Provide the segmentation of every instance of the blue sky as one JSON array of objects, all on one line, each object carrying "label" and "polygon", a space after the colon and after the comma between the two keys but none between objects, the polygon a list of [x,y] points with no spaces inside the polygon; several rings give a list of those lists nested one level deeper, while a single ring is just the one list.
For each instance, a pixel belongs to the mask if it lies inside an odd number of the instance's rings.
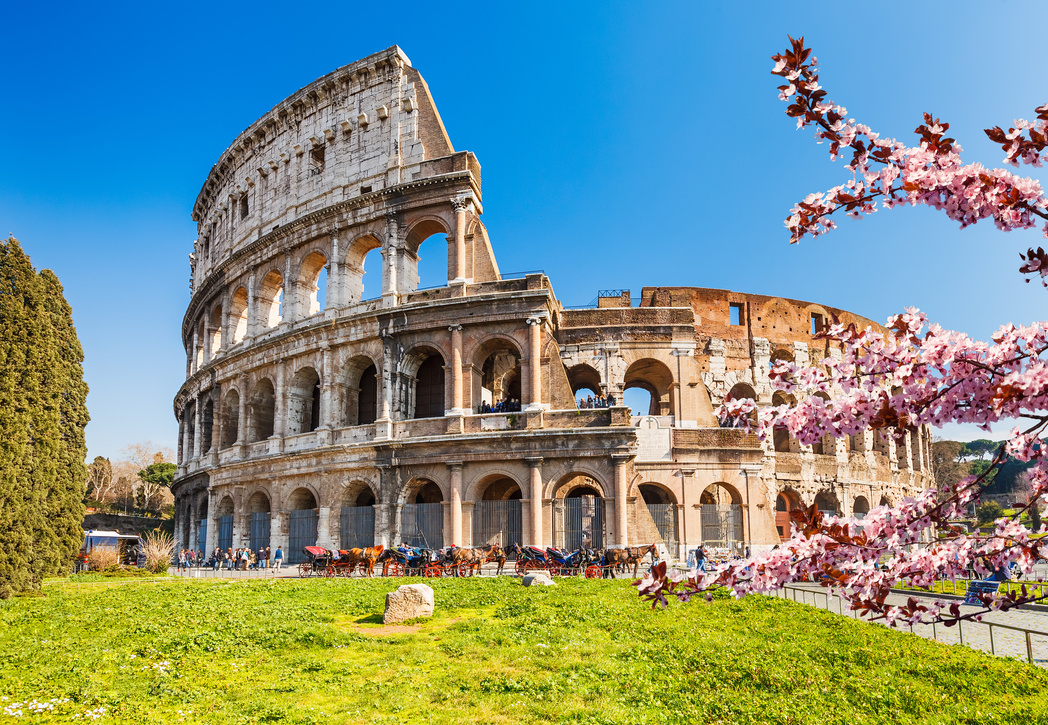
[{"label": "blue sky", "polygon": [[90,455],[117,455],[126,444],[147,440],[175,447],[177,432],[171,401],[185,375],[179,327],[189,297],[187,256],[196,235],[190,208],[210,167],[236,135],[285,96],[337,67],[397,43],[426,78],[456,149],[474,151],[483,165],[484,217],[502,270],[545,270],[564,304],[587,304],[600,289],[685,284],[809,299],[881,320],[908,305],[919,306],[945,326],[985,338],[1002,323],[1043,320],[1048,293],[1018,275],[1018,251],[1044,243],[1038,232],[1002,234],[986,223],[965,230],[930,209],[896,209],[859,222],[845,220],[834,234],[791,247],[782,223],[794,201],[845,180],[844,171],[783,113],[768,57],[786,47],[786,34],[804,35],[821,62],[823,85],[856,119],[907,143],[926,109],[948,121],[968,160],[1000,167],[1002,154],[980,130],[1027,116],[1048,99],[1043,82],[1045,4],[957,2],[944,6],[907,2],[805,9],[780,3],[497,3],[273,4],[58,4],[7,3],[0,12],[6,30],[0,88],[7,106],[0,119],[0,232],[18,236],[38,268],[53,268],[64,284],[85,349],[91,423],[87,430]]}]

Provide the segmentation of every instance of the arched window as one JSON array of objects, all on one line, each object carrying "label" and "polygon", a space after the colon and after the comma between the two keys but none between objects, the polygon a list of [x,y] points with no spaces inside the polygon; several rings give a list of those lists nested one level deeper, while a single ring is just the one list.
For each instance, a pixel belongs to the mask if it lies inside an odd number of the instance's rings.
[{"label": "arched window", "polygon": [[443,357],[438,353],[434,353],[425,358],[419,367],[416,375],[415,408],[413,418],[420,418],[443,417],[445,412],[444,394],[445,386],[445,374]]},{"label": "arched window", "polygon": [[237,344],[243,340],[247,333],[248,313],[248,296],[245,287],[238,287],[232,296],[230,305],[229,322],[229,326],[232,337],[232,343]]},{"label": "arched window", "polygon": [[853,503],[853,516],[858,519],[862,519],[868,514],[870,506],[868,500],[863,496],[857,496]]},{"label": "arched window", "polygon": [[257,304],[259,308],[258,321],[264,328],[274,328],[282,322],[284,296],[283,279],[279,272],[272,270],[264,277],[260,285]]},{"label": "arched window", "polygon": [[[449,241],[447,236],[451,233],[441,222],[434,220],[424,220],[414,225],[407,234],[403,270],[405,277],[400,283],[403,292],[411,292],[421,288],[442,287],[455,275],[450,269],[448,250]],[[424,254],[420,248],[426,242]],[[439,235],[436,239],[429,241],[434,235]]]},{"label": "arched window", "polygon": [[248,442],[254,442],[266,439],[274,435],[275,394],[272,383],[269,379],[263,378],[254,387],[248,408],[248,423],[249,431]]},{"label": "arched window", "polygon": [[214,410],[213,401],[209,398],[204,405],[201,420],[201,454],[207,454],[212,448],[212,440],[214,416]]},{"label": "arched window", "polygon": [[327,263],[326,258],[318,252],[312,252],[304,259],[301,266],[298,283],[298,292],[300,296],[300,302],[299,306],[301,317],[308,317],[319,313],[326,307],[327,281],[326,267]]},{"label": "arched window", "polygon": [[[631,364],[625,373],[624,380],[623,402],[630,407],[633,415],[673,415],[673,402],[671,398],[671,391],[673,380],[672,372],[664,363],[653,359],[640,359]],[[639,389],[648,395],[644,398],[648,404],[646,411],[642,406],[643,402],[630,391]]]},{"label": "arched window", "polygon": [[828,491],[821,491],[816,495],[815,502],[818,509],[826,515],[839,516],[839,503],[837,497],[832,493]]},{"label": "arched window", "polygon": [[220,305],[216,305],[211,312],[210,319],[209,342],[209,352],[210,350],[209,360],[213,360],[217,356],[221,346],[222,314],[222,309]]},{"label": "arched window", "polygon": [[472,407],[478,412],[502,411],[507,412],[519,411],[521,407],[521,355],[515,344],[508,340],[496,339],[486,343],[476,350],[473,361],[474,369],[479,371],[479,379],[474,378],[475,383]]},{"label": "arched window", "polygon": [[380,297],[383,292],[383,255],[380,249],[382,245],[378,238],[372,235],[366,235],[354,240],[350,245],[345,257],[344,286],[345,304],[355,304],[362,301]]},{"label": "arched window", "polygon": [[223,397],[222,412],[220,449],[229,448],[237,442],[239,435],[239,412],[240,396],[236,390],[231,390]]},{"label": "arched window", "polygon": [[378,389],[377,368],[373,363],[365,369],[360,378],[357,395],[358,425],[373,424],[377,418]]},{"label": "arched window", "polygon": [[300,370],[292,380],[288,397],[287,426],[288,433],[292,435],[314,431],[319,427],[320,415],[320,380],[316,371],[311,367],[307,367]]}]

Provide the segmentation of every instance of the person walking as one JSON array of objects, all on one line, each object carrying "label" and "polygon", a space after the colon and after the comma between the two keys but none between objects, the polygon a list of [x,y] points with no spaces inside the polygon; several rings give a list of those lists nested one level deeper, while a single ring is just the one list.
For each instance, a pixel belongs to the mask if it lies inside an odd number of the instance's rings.
[{"label": "person walking", "polygon": [[257,552],[258,566],[259,568],[264,570],[268,568],[267,553],[265,547],[259,547]]},{"label": "person walking", "polygon": [[283,562],[283,556],[282,547],[278,546],[273,558],[274,564],[274,570],[280,570]]}]

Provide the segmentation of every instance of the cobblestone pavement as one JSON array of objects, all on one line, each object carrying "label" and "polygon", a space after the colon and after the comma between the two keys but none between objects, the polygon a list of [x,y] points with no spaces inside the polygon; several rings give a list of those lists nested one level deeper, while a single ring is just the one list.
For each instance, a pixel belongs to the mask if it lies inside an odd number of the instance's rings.
[{"label": "cobblestone pavement", "polygon": [[[1035,665],[1048,668],[1048,613],[1025,610],[1014,610],[1007,612],[995,612],[987,614],[981,623],[966,621],[957,626],[947,628],[940,624],[915,625],[912,629],[913,634],[947,644],[960,644],[1001,656],[1026,660],[1031,656]],[[780,591],[782,597],[852,617],[839,597],[830,598],[820,585],[793,585]],[[888,597],[888,603],[901,605],[906,603],[908,596],[899,594],[893,594]],[[962,612],[973,608],[962,605]],[[873,622],[884,626],[883,622]]]}]

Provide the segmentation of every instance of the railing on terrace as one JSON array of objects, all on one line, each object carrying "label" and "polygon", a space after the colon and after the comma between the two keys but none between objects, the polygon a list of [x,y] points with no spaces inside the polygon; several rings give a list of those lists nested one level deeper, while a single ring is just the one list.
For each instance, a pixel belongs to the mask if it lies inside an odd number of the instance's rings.
[{"label": "railing on terrace", "polygon": [[[937,623],[910,625],[909,629],[911,633],[946,644],[959,644],[989,652],[993,656],[1025,658],[1028,663],[1044,667],[1048,665],[1048,619],[1046,616],[1044,629],[995,622],[985,618],[981,621],[960,620],[953,628]],[[832,597],[828,591],[800,586],[786,585],[771,595],[835,612],[843,616],[866,621],[856,613],[845,607],[844,600],[839,597]],[[1007,633],[1019,633],[1019,641],[1001,642],[1002,636],[1007,637]],[[1044,656],[1034,658],[1035,643],[1044,651]],[[915,595],[934,596],[933,592],[915,591]],[[1024,645],[1024,651],[1015,652],[1017,644]],[[951,635],[956,631],[956,639]]]}]

